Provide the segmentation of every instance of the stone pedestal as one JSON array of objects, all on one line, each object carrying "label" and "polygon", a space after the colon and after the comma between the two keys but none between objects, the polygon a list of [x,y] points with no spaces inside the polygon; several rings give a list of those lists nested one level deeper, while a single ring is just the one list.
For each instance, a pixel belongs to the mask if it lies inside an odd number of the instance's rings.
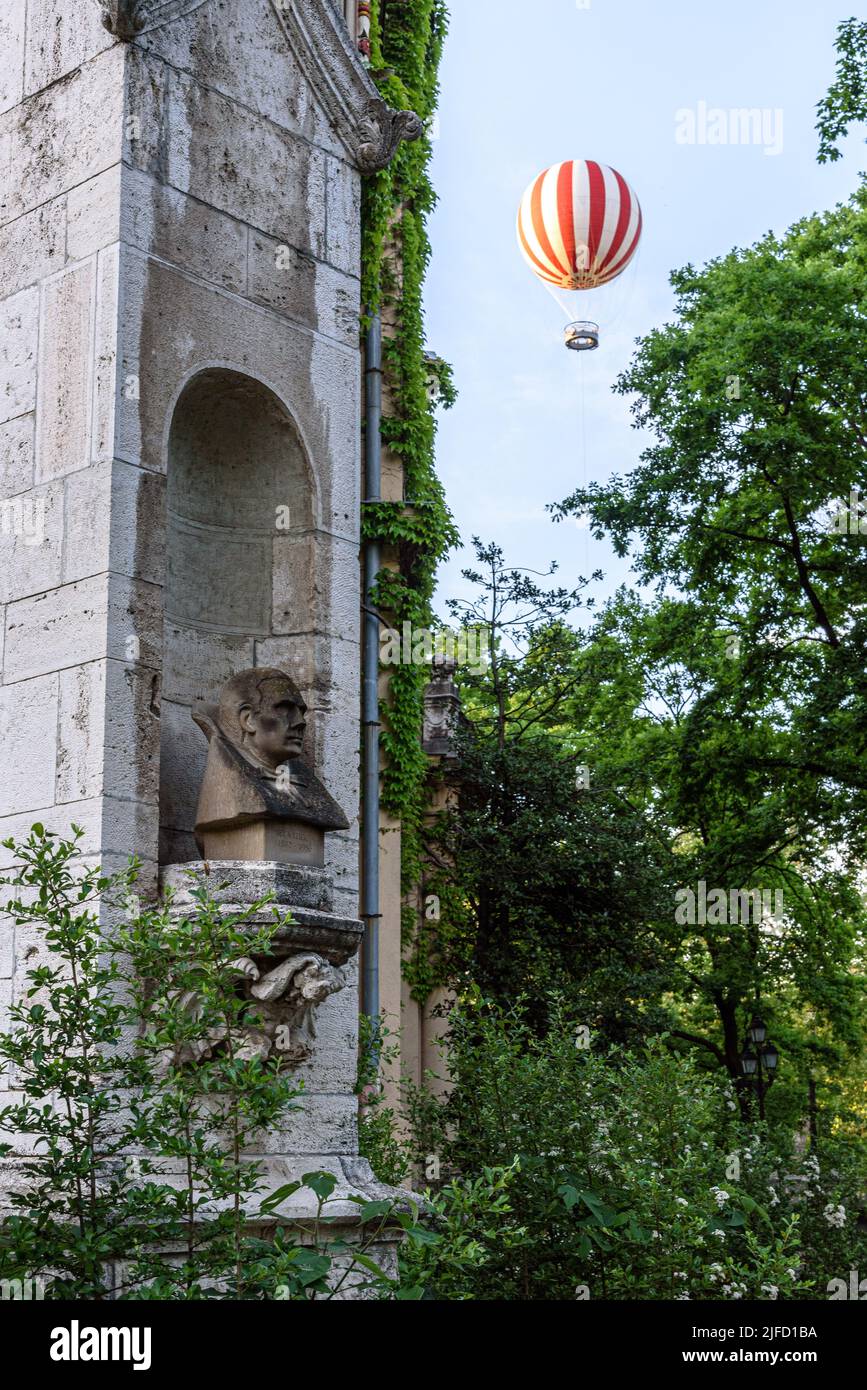
[{"label": "stone pedestal", "polygon": [[[276,944],[287,954],[307,949],[321,955],[341,967],[355,958],[363,936],[363,926],[359,919],[335,915],[332,878],[328,870],[321,866],[243,860],[229,861],[210,860],[207,875],[202,861],[171,865],[162,870],[160,880],[163,894],[171,892],[174,909],[180,914],[194,905],[193,892],[197,880],[205,883],[212,896],[230,912],[245,909],[270,894],[274,901],[251,921],[260,924],[272,921],[274,907],[283,915],[291,915],[294,924],[283,928],[278,935]],[[352,997],[353,1042],[357,1034],[357,998]]]},{"label": "stone pedestal", "polygon": [[312,826],[295,823],[260,820],[245,825],[205,832],[202,836],[204,855],[207,860],[228,861],[288,862],[323,867],[325,862],[325,835]]},{"label": "stone pedestal", "polygon": [[[304,1090],[299,1109],[288,1113],[281,1129],[262,1136],[261,1146],[247,1156],[261,1164],[264,1174],[260,1199],[313,1171],[327,1171],[338,1180],[326,1213],[334,1222],[333,1237],[353,1241],[362,1237],[354,1195],[369,1200],[393,1199],[407,1211],[412,1194],[378,1182],[368,1162],[358,1156],[357,1097],[354,1093],[357,1070],[358,1002],[357,952],[363,936],[362,922],[335,914],[329,871],[317,866],[241,861],[210,861],[207,877],[202,862],[172,865],[161,872],[162,893],[172,893],[172,911],[182,915],[193,907],[193,889],[204,879],[212,896],[230,913],[245,910],[270,893],[274,901],[250,919],[252,929],[272,922],[274,908],[293,919],[277,933],[274,943],[274,966],[305,952],[322,958],[345,973],[345,984],[317,1007],[309,1055],[292,1068]],[[316,1217],[316,1202],[310,1190],[301,1189],[282,1206],[277,1217],[259,1225],[266,1229],[283,1221],[308,1225]],[[389,1274],[395,1274],[399,1232],[397,1226],[384,1232],[371,1253]]]}]

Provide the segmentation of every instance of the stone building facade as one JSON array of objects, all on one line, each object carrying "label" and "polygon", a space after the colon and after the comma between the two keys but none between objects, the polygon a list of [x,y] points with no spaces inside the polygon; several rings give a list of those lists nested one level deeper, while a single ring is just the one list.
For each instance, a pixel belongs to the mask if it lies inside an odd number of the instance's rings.
[{"label": "stone building facade", "polygon": [[[5,0],[0,28],[0,839],[22,835],[37,818],[54,831],[82,826],[85,852],[110,864],[141,856],[144,891],[155,891],[162,872],[198,857],[191,832],[207,746],[190,715],[195,701],[212,700],[231,674],[251,666],[282,666],[293,673],[309,708],[305,755],[347,816],[350,828],[326,837],[334,912],[349,920],[358,914],[359,758],[359,537],[362,398],[360,340],[360,185],[415,128],[412,116],[387,109],[365,70],[365,5],[343,0]],[[324,1004],[321,1121],[308,1149],[319,1154],[355,1154],[355,1000]],[[24,961],[10,921],[0,922],[0,1005],[20,990]]]}]

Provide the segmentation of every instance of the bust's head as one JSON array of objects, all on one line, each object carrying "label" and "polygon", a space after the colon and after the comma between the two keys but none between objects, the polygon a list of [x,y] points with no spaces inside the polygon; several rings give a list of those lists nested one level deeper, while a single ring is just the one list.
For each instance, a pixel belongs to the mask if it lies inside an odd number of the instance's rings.
[{"label": "bust's head", "polygon": [[261,668],[243,672],[232,678],[222,689],[219,707],[219,722],[223,734],[249,757],[273,771],[290,760],[300,757],[306,724],[306,705],[296,685],[286,673],[274,668]]}]

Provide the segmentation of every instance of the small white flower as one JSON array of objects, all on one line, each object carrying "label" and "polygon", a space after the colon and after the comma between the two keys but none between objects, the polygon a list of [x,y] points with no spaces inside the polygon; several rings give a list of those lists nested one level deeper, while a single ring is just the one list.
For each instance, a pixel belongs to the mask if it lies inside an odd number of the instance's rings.
[{"label": "small white flower", "polygon": [[833,1203],[828,1203],[824,1209],[824,1215],[825,1219],[830,1226],[838,1228],[844,1227],[846,1223],[846,1212],[845,1207],[841,1204],[835,1207]]},{"label": "small white flower", "polygon": [[727,1191],[718,1187],[712,1186],[710,1190],[714,1195],[718,1207],[722,1209],[730,1199],[730,1193]]},{"label": "small white flower", "polygon": [[679,1271],[675,1271],[673,1277],[676,1279],[684,1280],[688,1277],[686,1272]]},{"label": "small white flower", "polygon": [[675,1301],[689,1301],[691,1296],[688,1292],[685,1291],[680,1293],[675,1296]]},{"label": "small white flower", "polygon": [[684,1207],[688,1207],[689,1204],[687,1200],[681,1197],[675,1197],[675,1203]]},{"label": "small white flower", "polygon": [[762,1284],[762,1290],[768,1294],[771,1300],[777,1300],[779,1292],[778,1286],[770,1284]]}]

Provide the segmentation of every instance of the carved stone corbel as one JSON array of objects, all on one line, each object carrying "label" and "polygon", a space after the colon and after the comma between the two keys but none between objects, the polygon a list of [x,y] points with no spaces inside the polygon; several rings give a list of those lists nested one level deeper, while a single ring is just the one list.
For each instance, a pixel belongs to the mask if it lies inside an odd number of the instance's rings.
[{"label": "carved stone corbel", "polygon": [[393,157],[401,140],[411,141],[420,138],[424,129],[423,122],[415,112],[392,110],[382,98],[375,98],[370,101],[358,126],[359,143],[356,156],[358,165],[362,172],[368,174],[374,173],[386,167]]},{"label": "carved stone corbel", "polygon": [[100,6],[104,26],[118,39],[124,42],[132,41],[145,31],[183,17],[204,5],[209,0],[96,0]]},{"label": "carved stone corbel", "polygon": [[[343,989],[347,982],[346,973],[315,952],[303,952],[276,963],[272,960],[258,962],[244,957],[235,964],[244,995],[250,1002],[253,1021],[245,1022],[233,1035],[234,1052],[237,1057],[266,1059],[278,1055],[288,1066],[297,1066],[311,1058],[316,1037],[315,1017],[317,1009],[327,998]],[[193,1042],[186,1043],[171,1056],[165,1058],[165,1066],[199,1062],[210,1057],[227,1042],[226,1028],[217,1028]],[[179,1009],[193,1021],[201,1017],[202,1003],[197,991],[189,991],[177,999]]]}]

